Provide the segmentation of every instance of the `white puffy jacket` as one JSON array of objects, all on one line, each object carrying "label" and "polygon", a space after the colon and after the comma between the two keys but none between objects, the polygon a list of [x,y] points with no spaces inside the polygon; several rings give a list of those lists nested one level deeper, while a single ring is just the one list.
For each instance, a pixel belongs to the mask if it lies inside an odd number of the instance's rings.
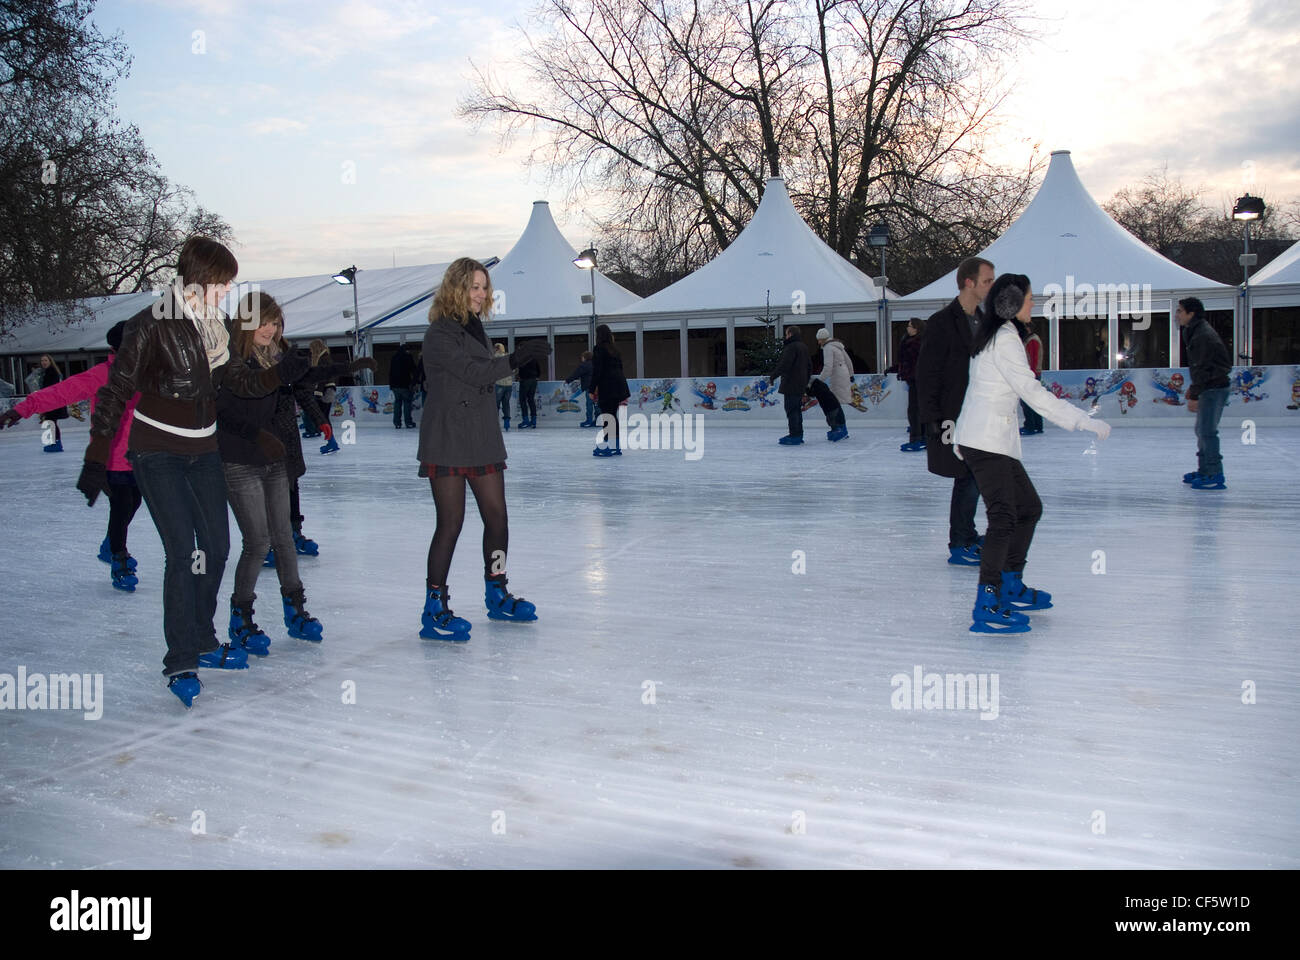
[{"label": "white puffy jacket", "polygon": [[823,370],[817,377],[825,381],[838,401],[842,404],[850,403],[852,399],[851,380],[853,372],[852,363],[842,342],[832,339],[823,344]]},{"label": "white puffy jacket", "polygon": [[1007,322],[997,330],[991,343],[970,361],[969,383],[953,435],[958,458],[962,446],[1021,459],[1021,443],[1019,431],[1018,404],[1021,399],[1047,419],[1067,430],[1077,430],[1090,419],[1088,413],[1051,393],[1035,377],[1028,365],[1026,354],[1013,322]]}]

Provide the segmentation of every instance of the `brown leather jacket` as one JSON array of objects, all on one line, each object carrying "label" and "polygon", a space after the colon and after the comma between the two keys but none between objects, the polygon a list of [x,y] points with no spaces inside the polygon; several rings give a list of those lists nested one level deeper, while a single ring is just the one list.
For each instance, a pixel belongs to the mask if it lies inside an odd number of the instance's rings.
[{"label": "brown leather jacket", "polygon": [[111,438],[118,428],[125,405],[137,391],[141,395],[137,410],[150,419],[186,429],[204,429],[216,422],[216,391],[219,386],[239,396],[260,397],[277,388],[282,382],[278,368],[264,369],[250,367],[232,351],[228,362],[211,371],[200,334],[170,292],[126,322],[121,346],[110,369],[108,383],[98,391],[90,431],[92,438]]}]

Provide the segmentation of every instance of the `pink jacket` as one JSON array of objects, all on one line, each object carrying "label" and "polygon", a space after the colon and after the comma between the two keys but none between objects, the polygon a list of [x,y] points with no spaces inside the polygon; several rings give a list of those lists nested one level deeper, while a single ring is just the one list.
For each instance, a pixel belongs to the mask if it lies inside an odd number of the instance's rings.
[{"label": "pink jacket", "polygon": [[[110,354],[109,359],[82,373],[66,378],[58,383],[30,394],[12,408],[21,416],[25,418],[57,407],[70,405],[86,399],[90,401],[93,414],[96,392],[107,384],[114,355]],[[111,471],[131,471],[131,466],[125,455],[134,410],[141,396],[137,392],[126,405],[121,421],[113,438],[107,469]]]}]

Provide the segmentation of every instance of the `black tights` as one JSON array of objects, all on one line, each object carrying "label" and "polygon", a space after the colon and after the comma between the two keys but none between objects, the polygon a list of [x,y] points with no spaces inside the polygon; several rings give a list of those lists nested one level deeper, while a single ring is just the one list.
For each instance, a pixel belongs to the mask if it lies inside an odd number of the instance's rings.
[{"label": "black tights", "polygon": [[129,526],[142,501],[142,496],[131,471],[108,471],[109,489],[108,496],[110,511],[107,531],[111,552],[115,554],[127,552],[127,534]]},{"label": "black tights", "polygon": [[508,546],[508,523],[503,472],[499,471],[478,477],[464,477],[458,476],[429,478],[436,509],[437,525],[429,548],[427,566],[427,584],[429,588],[446,586],[453,553],[463,524],[465,511],[465,487],[467,482],[474,495],[484,527],[482,546],[485,577],[505,573],[505,559]]}]

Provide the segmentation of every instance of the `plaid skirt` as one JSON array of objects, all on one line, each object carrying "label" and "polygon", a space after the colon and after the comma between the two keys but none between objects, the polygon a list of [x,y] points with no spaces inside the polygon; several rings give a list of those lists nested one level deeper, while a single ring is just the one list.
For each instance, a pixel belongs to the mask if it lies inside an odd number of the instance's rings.
[{"label": "plaid skirt", "polygon": [[418,476],[433,479],[456,476],[465,477],[480,477],[503,471],[507,468],[504,461],[492,464],[471,467],[461,466],[445,466],[433,464],[422,463],[418,472]]}]

